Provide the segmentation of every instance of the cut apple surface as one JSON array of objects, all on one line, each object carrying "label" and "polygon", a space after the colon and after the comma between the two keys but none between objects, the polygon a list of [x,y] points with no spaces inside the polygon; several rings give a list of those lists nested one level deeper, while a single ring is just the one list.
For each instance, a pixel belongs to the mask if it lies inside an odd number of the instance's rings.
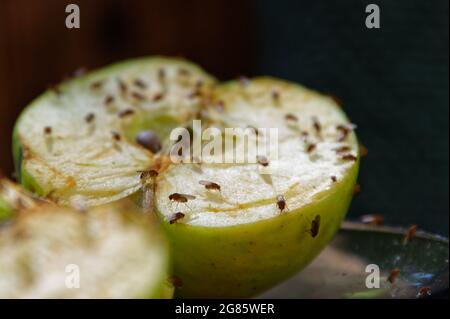
[{"label": "cut apple surface", "polygon": [[[170,242],[176,275],[183,284],[177,291],[177,295],[184,297],[246,297],[255,295],[287,278],[309,263],[334,235],[350,204],[358,169],[359,157],[354,127],[333,99],[295,84],[272,78],[247,79],[216,86],[213,78],[189,63],[159,57],[128,62],[104,69],[62,85],[57,91],[46,93],[30,105],[18,121],[14,135],[15,155],[22,182],[26,187],[63,205],[98,205],[129,196],[149,202],[165,229]],[[209,162],[202,158],[191,165],[188,159],[196,158],[192,153],[180,163],[169,160],[172,142],[167,138],[174,127],[192,127],[195,119],[200,119],[205,128],[217,128],[221,133],[227,128],[241,128],[250,133],[243,137],[231,137],[238,143],[263,141],[271,128],[277,131],[275,153],[258,149],[255,160],[242,163]],[[224,156],[231,154],[226,150]]]},{"label": "cut apple surface", "polygon": [[14,150],[17,168],[22,184],[40,195],[49,197],[60,205],[97,205],[123,198],[141,189],[140,172],[155,164],[152,148],[138,143],[138,135],[142,130],[157,131],[161,147],[165,147],[171,128],[186,125],[199,109],[201,95],[208,91],[214,82],[213,78],[194,65],[180,60],[160,58],[143,59],[121,63],[62,84],[38,98],[27,108],[17,122],[14,134]]},{"label": "cut apple surface", "polygon": [[[175,271],[186,284],[178,293],[182,297],[244,297],[254,295],[270,287],[293,274],[306,265],[320,251],[336,232],[351,200],[358,167],[358,145],[351,125],[340,108],[329,98],[294,84],[270,78],[257,78],[243,85],[239,82],[222,85],[214,93],[214,99],[225,105],[221,113],[212,108],[206,116],[210,124],[226,127],[278,128],[278,158],[270,158],[268,153],[257,154],[265,161],[251,164],[200,164],[188,164],[172,165],[158,177],[156,195],[157,209],[168,232],[175,260]],[[190,199],[184,204],[169,199],[172,193],[189,195]],[[220,185],[220,190],[206,188],[204,180]],[[185,215],[174,223],[170,223],[178,211]],[[249,139],[262,139],[261,134],[252,134]]]},{"label": "cut apple surface", "polygon": [[129,298],[168,297],[169,287],[167,282],[168,260],[167,247],[154,225],[139,213],[133,212],[134,206],[122,202],[97,207],[84,212],[80,212],[47,204],[36,204],[33,208],[16,210],[11,222],[0,226],[0,298]]}]

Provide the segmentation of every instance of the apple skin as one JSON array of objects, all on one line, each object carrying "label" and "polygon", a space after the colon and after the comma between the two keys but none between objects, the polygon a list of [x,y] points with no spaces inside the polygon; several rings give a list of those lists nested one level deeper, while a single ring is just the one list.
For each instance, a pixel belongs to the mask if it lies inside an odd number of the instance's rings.
[{"label": "apple skin", "polygon": [[[338,230],[352,199],[359,166],[359,159],[343,179],[333,184],[331,189],[317,195],[313,203],[294,211],[284,212],[278,217],[242,225],[223,227],[200,227],[178,223],[170,224],[158,213],[168,237],[174,264],[174,273],[183,281],[183,286],[176,290],[176,296],[183,298],[246,298],[254,296],[285,280],[302,269],[317,256]],[[322,217],[318,235],[314,239],[309,232],[311,222],[318,213]]]},{"label": "apple skin", "polygon": [[[157,283],[133,296],[124,296],[132,298],[169,299],[173,298],[174,289],[173,285],[169,282],[167,273],[170,273],[171,265],[168,253],[168,249],[166,241],[160,232],[159,225],[156,224],[154,218],[145,218],[132,201],[124,200],[109,205],[119,205],[118,211],[129,213],[126,222],[129,223],[129,227],[145,227],[145,231],[153,237],[145,239],[154,242],[158,242],[164,250],[164,259],[162,263],[162,272],[158,277]],[[63,209],[60,211],[54,209],[59,209],[51,203],[42,201],[36,198],[27,197],[27,194],[23,193],[21,198],[28,200],[27,205],[33,205],[28,208],[15,209],[11,206],[14,200],[4,196],[0,190],[0,226],[3,221],[9,220],[17,222],[17,219],[32,218],[39,218],[31,216],[38,214],[44,215],[49,212],[53,214],[73,214],[74,212]],[[14,191],[20,191],[19,187],[11,182],[5,183],[0,179],[0,187],[10,188]],[[104,215],[107,211],[107,206],[95,208],[98,211],[104,209],[104,211],[96,212]],[[32,238],[38,239],[42,235],[47,236],[43,233],[39,233]],[[108,258],[108,254],[104,256],[99,256],[99,262],[104,257]],[[40,247],[44,253],[48,247]],[[51,240],[55,237],[48,236],[47,240]],[[13,225],[13,222],[8,225]]]}]

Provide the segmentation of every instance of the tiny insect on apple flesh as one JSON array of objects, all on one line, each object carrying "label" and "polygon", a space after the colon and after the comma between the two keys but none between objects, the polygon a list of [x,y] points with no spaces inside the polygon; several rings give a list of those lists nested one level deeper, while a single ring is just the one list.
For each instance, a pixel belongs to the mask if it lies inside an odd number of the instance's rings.
[{"label": "tiny insect on apple flesh", "polygon": [[204,186],[207,190],[214,190],[221,191],[221,186],[218,184],[217,183],[205,180],[201,180],[200,179],[199,184]]}]

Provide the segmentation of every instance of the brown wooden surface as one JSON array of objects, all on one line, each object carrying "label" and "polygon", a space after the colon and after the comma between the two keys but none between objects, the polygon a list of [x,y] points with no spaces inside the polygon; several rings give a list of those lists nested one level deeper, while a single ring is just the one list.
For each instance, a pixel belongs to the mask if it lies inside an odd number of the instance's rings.
[{"label": "brown wooden surface", "polygon": [[[250,30],[251,23],[248,3],[222,0],[216,1],[154,1],[118,0],[96,1],[89,0],[75,1],[47,0],[0,0],[0,171],[8,175],[12,172],[11,147],[11,134],[14,123],[23,108],[49,85],[57,82],[80,67],[95,68],[124,58],[155,54],[180,55],[199,63],[208,71],[223,79],[231,78],[241,74],[249,74],[252,70],[252,44]],[[65,6],[70,3],[75,3],[80,6],[81,16],[81,28],[68,30],[65,26]]]}]

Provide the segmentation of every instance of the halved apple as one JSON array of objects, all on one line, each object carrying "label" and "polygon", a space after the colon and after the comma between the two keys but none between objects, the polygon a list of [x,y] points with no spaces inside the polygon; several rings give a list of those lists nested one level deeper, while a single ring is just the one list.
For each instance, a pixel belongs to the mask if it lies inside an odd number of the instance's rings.
[{"label": "halved apple", "polygon": [[[157,298],[170,297],[170,286],[167,281],[168,264],[168,251],[165,242],[161,237],[156,225],[136,211],[134,204],[128,204],[126,200],[80,212],[49,204],[35,203],[26,208],[27,202],[22,202],[21,207],[14,210],[13,222],[0,225],[0,298]],[[1,182],[4,186],[0,196],[6,202],[10,202],[11,194],[17,191],[13,184]]]},{"label": "halved apple", "polygon": [[[342,111],[332,99],[294,84],[272,78],[259,78],[248,81],[224,84],[215,91],[213,100],[224,106],[222,110],[211,108],[205,115],[210,125],[233,128],[255,128],[255,134],[247,136],[248,139],[260,140],[264,128],[278,128],[278,158],[270,158],[268,154],[257,154],[265,160],[252,164],[200,164],[189,164],[171,165],[158,177],[156,193],[157,210],[169,235],[174,258],[175,272],[184,282],[184,287],[178,291],[178,295],[184,297],[247,297],[257,294],[287,278],[308,264],[321,250],[336,232],[352,198],[358,167],[358,145],[351,125]],[[170,195],[184,193],[193,199],[184,203],[177,203],[170,200]],[[216,184],[215,188],[208,187],[205,181]],[[180,211],[184,216],[180,219],[174,214]]]},{"label": "halved apple", "polygon": [[[184,284],[176,293],[183,297],[245,297],[252,296],[289,277],[313,259],[333,236],[346,212],[352,196],[359,163],[358,147],[353,127],[337,104],[330,98],[292,83],[270,78],[260,78],[227,83],[215,88],[213,78],[189,63],[160,58],[131,61],[101,70],[63,85],[55,92],[48,92],[30,105],[18,121],[14,136],[16,160],[23,185],[64,205],[98,205],[130,196],[151,204],[169,236],[176,275]],[[278,129],[277,156],[260,152],[256,163],[173,163],[168,156],[171,146],[168,136],[174,127],[190,127],[194,119],[201,119],[206,127],[227,128],[249,128],[253,133],[244,138],[253,141],[264,139],[264,129]]]}]

